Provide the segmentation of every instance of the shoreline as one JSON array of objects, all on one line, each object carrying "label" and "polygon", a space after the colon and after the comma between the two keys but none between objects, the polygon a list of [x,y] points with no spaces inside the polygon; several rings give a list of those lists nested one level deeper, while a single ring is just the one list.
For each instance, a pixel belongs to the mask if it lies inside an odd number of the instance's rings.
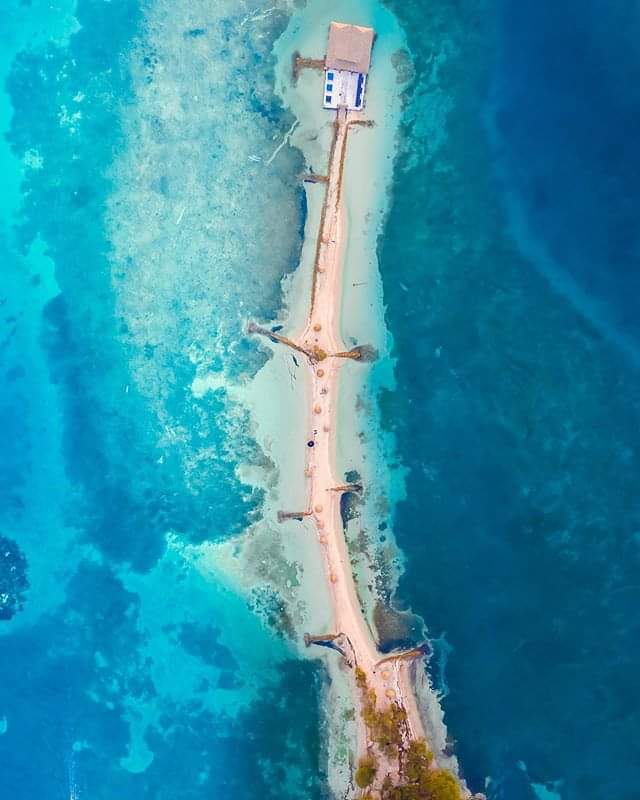
[{"label": "shoreline", "polygon": [[[374,757],[373,734],[367,716],[368,698],[374,693],[374,711],[379,714],[402,712],[398,748],[410,750],[414,743],[425,740],[425,730],[418,706],[410,662],[420,651],[410,651],[383,658],[357,590],[340,509],[340,496],[345,489],[337,467],[338,435],[337,431],[339,390],[342,379],[342,364],[347,346],[343,338],[343,308],[346,298],[343,275],[347,246],[347,205],[341,196],[348,140],[357,125],[370,125],[364,113],[339,109],[335,114],[334,136],[329,150],[324,204],[314,236],[316,244],[311,283],[311,299],[302,336],[287,330],[287,338],[279,341],[299,351],[306,362],[308,447],[304,473],[307,479],[306,504],[287,511],[286,516],[310,517],[315,532],[316,552],[320,554],[333,609],[333,629],[327,633],[305,636],[305,644],[330,644],[342,654],[344,664],[354,669],[355,681],[350,681],[352,706],[360,712],[357,718],[356,760],[359,765]],[[404,779],[401,764],[381,745],[376,752],[376,778],[367,783],[369,790],[380,790],[383,775],[400,782]],[[304,242],[307,247],[312,226],[308,219]],[[469,796],[466,786],[456,779],[459,790]],[[251,328],[273,340],[266,329]],[[297,122],[304,128],[304,117],[297,113]],[[381,277],[375,269],[381,299]],[[311,171],[310,158],[303,148],[306,161]],[[431,754],[432,768],[438,768]],[[312,52],[306,56],[316,57],[318,53]]]},{"label": "shoreline", "polygon": [[[341,342],[373,344],[382,356],[375,366],[358,364],[333,377],[331,419],[338,435],[332,438],[332,467],[325,475],[334,486],[340,484],[347,463],[361,474],[369,493],[362,507],[363,522],[372,524],[378,513],[371,498],[384,501],[389,521],[384,548],[375,538],[370,543],[375,562],[364,563],[357,579],[350,569],[351,559],[337,501],[323,508],[324,521],[336,534],[331,563],[343,564],[342,581],[351,583],[347,605],[368,674],[385,654],[377,651],[373,607],[382,598],[377,587],[380,578],[392,594],[403,566],[392,532],[393,506],[402,492],[402,469],[389,467],[389,442],[379,427],[376,396],[381,387],[393,388],[392,364],[389,354],[391,337],[385,325],[381,278],[377,266],[377,241],[388,206],[397,133],[402,107],[399,87],[403,82],[393,57],[404,50],[404,37],[390,11],[364,0],[349,0],[337,9],[315,6],[296,11],[274,48],[277,92],[297,123],[289,130],[289,143],[302,153],[309,172],[322,173],[330,150],[331,113],[321,107],[318,74],[302,70],[295,88],[291,84],[291,55],[296,50],[312,57],[324,52],[329,21],[336,16],[373,26],[381,35],[375,45],[375,80],[368,86],[366,117],[375,119],[376,128],[351,132],[357,146],[348,148],[344,168],[347,175],[340,210],[340,249],[344,281],[331,307],[337,311],[332,351],[345,350]],[[332,615],[335,603],[319,533],[306,502],[305,435],[317,421],[311,409],[322,387],[308,379],[306,357],[288,348],[268,345],[272,356],[251,382],[233,391],[234,398],[250,412],[255,437],[271,464],[238,467],[241,480],[266,492],[262,518],[234,540],[200,549],[200,567],[252,600],[255,587],[272,586],[291,625],[288,638],[301,644],[302,632],[322,633],[340,628],[340,614]],[[352,676],[337,655],[315,647],[311,652],[300,649],[299,655],[323,660],[329,676],[325,699],[330,788],[340,798],[354,779],[353,740],[366,741],[361,713],[362,699]],[[376,691],[388,708],[391,689],[412,718],[412,730],[423,736],[426,727],[438,764],[457,774],[457,759],[445,753],[446,735],[441,708],[422,662],[410,669],[400,660],[397,668],[374,677]],[[300,344],[304,336],[313,344],[308,304],[311,292],[316,240],[321,216],[320,186],[306,183],[307,217],[299,267],[283,279],[283,308],[272,324],[280,325],[279,333]],[[304,513],[300,521],[275,522],[279,511]],[[420,685],[419,697],[414,696],[414,673]],[[354,285],[366,277],[366,285],[348,286],[347,274]]]},{"label": "shoreline", "polygon": [[[337,417],[340,378],[344,364],[341,358],[329,357],[310,358],[306,376],[311,388],[307,419],[309,435],[305,474],[308,479],[308,501],[333,606],[334,626],[330,636],[336,636],[344,650],[345,661],[353,668],[363,670],[369,687],[388,709],[396,703],[406,711],[410,739],[424,738],[424,731],[404,665],[394,660],[388,669],[377,670],[380,657],[373,634],[361,610],[342,525],[338,487],[342,481],[336,473]],[[334,139],[329,158],[325,211],[321,217],[312,296],[305,329],[300,340],[312,353],[319,348],[327,354],[342,352],[346,349],[340,331],[343,290],[342,265],[344,254],[345,211],[341,199],[344,161],[350,129],[363,120],[359,114],[339,110],[336,116]],[[354,681],[352,688],[353,706],[360,709],[359,733],[356,749],[357,759],[363,759],[369,751],[368,733],[364,726],[361,693]],[[395,770],[389,759],[383,772],[393,774]]]}]

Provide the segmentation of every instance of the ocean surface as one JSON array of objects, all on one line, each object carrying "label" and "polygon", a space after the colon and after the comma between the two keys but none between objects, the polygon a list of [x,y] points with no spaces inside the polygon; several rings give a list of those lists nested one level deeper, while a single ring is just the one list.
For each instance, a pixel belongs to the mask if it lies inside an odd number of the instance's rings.
[{"label": "ocean surface", "polygon": [[[276,319],[282,303],[281,281],[298,263],[306,211],[300,184],[301,154],[282,143],[293,122],[274,93],[272,45],[286,28],[291,8],[278,0],[5,0],[0,21],[0,310],[0,796],[18,800],[266,798],[326,798],[322,698],[326,677],[318,663],[300,660],[276,620],[279,600],[266,595],[244,598],[200,571],[189,554],[202,543],[226,541],[260,518],[262,492],[242,479],[241,465],[263,461],[236,393],[264,364],[265,354],[243,336],[247,318]],[[380,412],[407,496],[396,508],[393,530],[405,563],[394,604],[422,616],[433,644],[430,671],[466,780],[494,800],[636,800],[640,783],[640,453],[639,201],[640,13],[624,0],[522,3],[514,0],[387,0],[406,34],[411,68],[388,218],[378,245],[397,387],[380,393]],[[198,379],[214,374],[213,391],[193,391]]]},{"label": "ocean surface", "polygon": [[382,398],[389,427],[395,431],[400,457],[408,469],[407,500],[396,509],[395,533],[407,560],[400,598],[425,618],[436,648],[433,670],[462,767],[473,787],[490,775],[491,797],[520,800],[549,792],[571,800],[637,797],[640,777],[639,584],[640,440],[638,349],[640,232],[634,218],[640,196],[640,157],[635,143],[638,131],[638,9],[627,2],[459,2],[396,2],[392,6],[406,28],[417,76],[407,111],[404,154],[399,161],[393,206],[380,248],[388,324],[395,339],[397,392]]}]

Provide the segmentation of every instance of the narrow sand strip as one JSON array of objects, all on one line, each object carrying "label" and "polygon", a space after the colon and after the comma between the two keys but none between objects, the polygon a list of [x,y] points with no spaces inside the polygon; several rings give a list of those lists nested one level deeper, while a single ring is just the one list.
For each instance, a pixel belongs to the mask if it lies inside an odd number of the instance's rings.
[{"label": "narrow sand strip", "polygon": [[[295,13],[275,48],[278,93],[299,124],[291,131],[291,144],[303,152],[309,173],[332,176],[332,180],[305,186],[308,212],[299,270],[285,280],[286,310],[277,329],[282,344],[242,394],[243,403],[251,412],[257,439],[275,469],[245,475],[249,482],[267,490],[263,519],[245,536],[208,549],[200,564],[250,596],[255,586],[273,585],[286,607],[286,614],[300,640],[304,631],[317,635],[344,655],[314,647],[307,654],[323,658],[329,673],[324,703],[327,714],[328,781],[336,797],[352,796],[354,760],[374,749],[362,717],[365,701],[357,680],[356,661],[376,695],[378,710],[401,706],[409,719],[403,730],[403,742],[427,734],[438,763],[456,772],[455,758],[444,752],[446,734],[441,710],[421,661],[394,660],[380,665],[371,613],[373,575],[359,574],[356,583],[340,514],[340,491],[336,491],[350,469],[362,476],[367,494],[364,509],[388,490],[390,477],[375,413],[358,402],[372,390],[372,374],[390,370],[389,335],[384,324],[382,289],[376,258],[376,241],[387,206],[401,105],[402,80],[397,69],[404,41],[392,15],[375,0],[343,0],[324,4],[313,0]],[[296,87],[291,82],[291,56],[296,50],[306,56],[324,53],[328,25],[331,18],[356,20],[377,29],[374,76],[367,89],[367,116],[376,121],[373,129],[361,129],[357,114],[343,120],[344,130],[331,124],[336,115],[323,109],[317,71],[301,70]],[[319,354],[314,347],[333,354],[361,342],[370,343],[384,357],[372,367]],[[387,771],[397,778],[398,759],[378,758],[378,783]],[[283,510],[304,521],[275,524]],[[339,192],[336,181],[344,163],[346,178]],[[273,330],[253,328],[273,340]],[[282,347],[284,335],[297,349]],[[389,586],[396,582],[390,566]]]},{"label": "narrow sand strip", "polygon": [[[339,651],[325,655],[333,680],[338,676],[350,686],[352,707],[356,713],[357,740],[352,743],[356,760],[374,756],[377,773],[369,787],[377,795],[386,775],[401,784],[402,755],[371,740],[373,732],[365,718],[371,709],[362,686],[374,694],[377,712],[400,711],[401,751],[406,751],[411,741],[427,739],[417,697],[418,690],[423,707],[425,685],[429,699],[428,734],[436,758],[431,766],[445,763],[456,774],[455,760],[443,756],[445,734],[440,708],[432,719],[433,705],[437,706],[421,664],[416,670],[417,651],[389,659],[377,650],[375,634],[370,627],[355,582],[341,515],[341,498],[345,475],[338,470],[337,455],[338,434],[337,424],[340,419],[340,444],[345,447],[344,426],[355,436],[356,430],[339,411],[343,367],[347,372],[349,385],[361,381],[363,366],[346,357],[348,347],[341,336],[346,311],[348,328],[353,330],[354,315],[359,334],[374,330],[370,310],[382,306],[375,262],[353,244],[362,238],[348,236],[347,224],[355,205],[370,237],[379,222],[366,213],[366,207],[384,213],[381,174],[388,178],[393,142],[379,150],[386,137],[359,127],[367,123],[364,114],[342,110],[321,114],[335,118],[330,148],[326,138],[326,126],[307,91],[315,82],[305,79],[303,70],[288,102],[300,123],[293,142],[303,148],[311,172],[324,177],[307,196],[325,195],[317,230],[307,222],[305,251],[314,250],[310,279],[298,282],[296,294],[289,294],[288,341],[280,341],[306,354],[301,365],[308,419],[305,473],[308,496],[289,511],[301,513],[315,530],[317,560],[323,565],[333,625],[306,638],[308,646],[316,641]],[[359,139],[360,156],[354,185],[347,188],[344,181],[347,146]],[[358,297],[344,283],[345,257],[358,264],[358,286],[372,285]],[[388,135],[388,107],[375,103]],[[286,52],[282,38],[280,62],[290,64],[292,51]],[[282,95],[291,91],[286,75],[282,75]],[[292,31],[295,40],[301,30],[296,24]],[[461,784],[462,796],[469,797],[469,791]],[[370,149],[366,137],[377,143]],[[324,24],[315,30],[326,31]]]},{"label": "narrow sand strip", "polygon": [[[309,412],[308,452],[305,471],[308,481],[308,508],[302,511],[312,514],[333,608],[334,629],[329,635],[342,637],[346,663],[363,670],[369,688],[375,691],[380,707],[398,705],[406,711],[407,739],[424,738],[424,732],[410,679],[408,661],[397,659],[387,660],[382,669],[376,669],[381,657],[360,606],[344,534],[340,508],[342,477],[336,472],[336,422],[340,371],[348,361],[352,369],[351,359],[335,356],[347,350],[340,337],[340,311],[342,303],[342,245],[346,223],[341,202],[345,158],[350,129],[364,122],[360,114],[341,109],[337,113],[327,172],[326,193],[318,232],[311,292],[311,303],[305,329],[299,340],[288,345],[308,353],[307,373],[311,384]],[[357,757],[364,757],[370,749],[364,724],[361,692],[356,683],[354,670],[353,689],[353,706],[359,710]],[[380,774],[397,777],[397,764],[393,758],[380,765]]]}]

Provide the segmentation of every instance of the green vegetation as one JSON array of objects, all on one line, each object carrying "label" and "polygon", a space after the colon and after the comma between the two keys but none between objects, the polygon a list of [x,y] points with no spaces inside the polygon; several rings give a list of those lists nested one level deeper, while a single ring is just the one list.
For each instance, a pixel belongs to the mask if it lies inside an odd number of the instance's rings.
[{"label": "green vegetation", "polygon": [[406,711],[399,704],[394,703],[384,710],[377,709],[377,699],[375,691],[368,687],[366,675],[362,669],[356,667],[356,682],[362,693],[363,704],[362,717],[367,727],[370,740],[377,744],[385,755],[390,758],[398,755],[402,740],[403,727],[406,720]]},{"label": "green vegetation", "polygon": [[419,782],[410,782],[395,786],[383,787],[381,795],[382,800],[461,800],[462,796],[458,781],[452,773],[442,768],[428,768],[421,776]]},{"label": "green vegetation", "polygon": [[[403,751],[403,735],[406,731],[406,711],[397,703],[393,703],[383,710],[378,710],[375,690],[369,688],[365,672],[360,668],[355,668],[356,683],[362,694],[362,716],[367,728],[368,737],[388,759],[398,758],[400,780],[396,785],[389,774],[385,775],[380,788],[380,800],[462,800],[461,788],[457,778],[448,770],[434,766],[433,754],[422,739],[411,741]],[[365,789],[372,785],[378,771],[378,766],[374,756],[370,754],[361,759],[355,777],[358,788]],[[368,792],[362,796],[362,800],[373,800],[374,795]]]},{"label": "green vegetation", "polygon": [[410,743],[406,756],[404,767],[404,772],[409,782],[418,782],[425,771],[430,768],[433,758],[433,754],[427,748],[426,743],[422,740],[415,740]]},{"label": "green vegetation", "polygon": [[461,800],[461,792],[459,783],[455,776],[448,770],[441,768],[437,768],[430,771],[422,789],[425,798],[432,800]]},{"label": "green vegetation", "polygon": [[387,757],[393,757],[398,755],[399,748],[402,743],[402,731],[403,725],[406,721],[406,711],[396,702],[383,711],[375,709],[375,693],[372,692],[373,700],[369,708],[364,710],[363,717],[369,729],[371,740],[377,744]]},{"label": "green vegetation", "polygon": [[359,788],[366,788],[372,784],[377,772],[377,767],[375,759],[372,755],[364,756],[360,761],[355,776],[355,782]]},{"label": "green vegetation", "polygon": [[395,787],[390,780],[383,784],[381,798],[385,800],[461,800],[461,793],[460,786],[455,776],[447,770],[433,767],[433,755],[428,749],[424,740],[415,740],[410,743],[407,751],[402,771],[404,781]]},{"label": "green vegetation", "polygon": [[316,345],[315,345],[310,349],[310,354],[313,361],[318,362],[325,360],[327,357],[327,353],[323,349]]}]

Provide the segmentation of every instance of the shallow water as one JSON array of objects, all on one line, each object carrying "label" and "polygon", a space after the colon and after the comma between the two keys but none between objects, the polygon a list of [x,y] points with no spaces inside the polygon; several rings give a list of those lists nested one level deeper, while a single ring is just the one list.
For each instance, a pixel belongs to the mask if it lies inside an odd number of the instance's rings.
[{"label": "shallow water", "polygon": [[[247,602],[198,565],[194,545],[228,540],[259,518],[263,494],[243,480],[239,465],[256,462],[270,474],[236,394],[264,362],[265,354],[241,335],[247,318],[272,319],[281,305],[280,279],[297,264],[306,211],[297,178],[302,162],[296,148],[278,148],[293,121],[274,95],[272,46],[287,24],[285,4],[89,0],[25,3],[9,0],[0,28],[3,81],[0,122],[9,135],[1,144],[2,357],[0,393],[0,535],[16,542],[25,558],[28,588],[0,606],[0,781],[12,798],[321,797],[324,789],[323,671],[298,659],[279,631],[280,599],[269,595]],[[490,776],[489,796],[519,800],[550,792],[565,799],[635,798],[638,779],[638,502],[637,243],[633,221],[639,184],[636,160],[637,22],[624,2],[525,6],[510,0],[388,1],[406,33],[413,64],[389,215],[379,252],[398,389],[381,393],[381,415],[396,444],[389,498],[401,498],[392,527],[406,559],[397,601],[425,619],[435,649],[430,668],[464,772],[475,790]],[[385,528],[394,506],[384,505]],[[0,562],[3,586],[9,559]]]},{"label": "shallow water", "polygon": [[[17,542],[27,561],[24,609],[1,625],[0,768],[3,791],[16,798],[120,797],[301,796],[315,796],[322,774],[317,733],[320,674],[312,664],[295,661],[290,646],[257,618],[244,600],[202,574],[183,548],[191,542],[222,539],[243,529],[256,512],[261,497],[235,474],[237,462],[255,457],[242,412],[223,390],[194,395],[190,385],[201,373],[220,372],[228,382],[243,382],[264,359],[239,335],[247,313],[269,318],[279,305],[279,280],[297,261],[304,210],[295,177],[300,164],[295,151],[284,151],[268,170],[264,165],[291,123],[272,96],[270,49],[287,20],[277,9],[254,21],[255,4],[208,8],[208,4],[106,3],[84,0],[66,7],[67,27],[61,26],[62,10],[15,2],[4,20],[9,148],[2,151],[13,177],[3,193],[3,378],[0,411],[7,438],[1,457],[0,533]],[[273,231],[274,245],[265,253],[250,245],[259,229]],[[227,119],[219,118],[229,93],[236,99]]]}]

